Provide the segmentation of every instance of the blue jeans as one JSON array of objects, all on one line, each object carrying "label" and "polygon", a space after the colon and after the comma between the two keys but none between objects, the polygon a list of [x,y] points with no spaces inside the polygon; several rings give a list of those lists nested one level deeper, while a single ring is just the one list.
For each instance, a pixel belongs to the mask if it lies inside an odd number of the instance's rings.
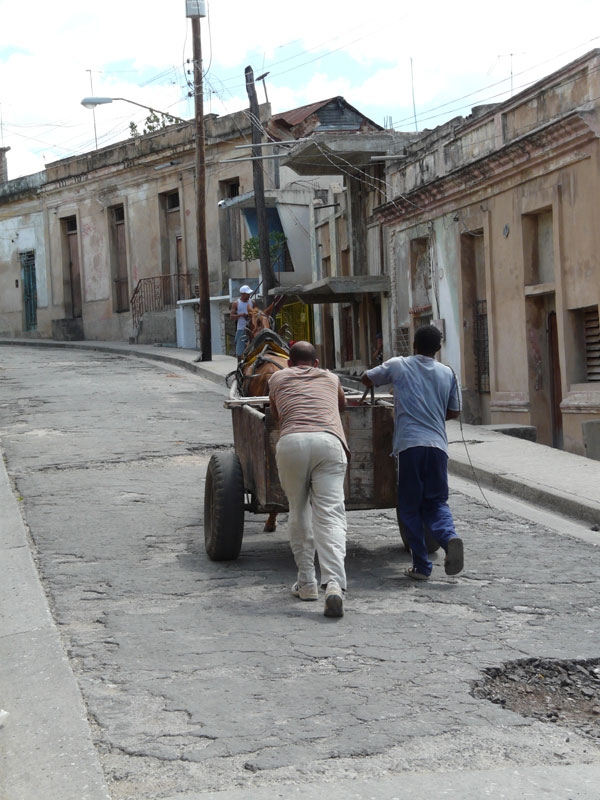
[{"label": "blue jeans", "polygon": [[245,326],[244,328],[236,330],[235,339],[235,352],[237,357],[241,357],[244,352],[247,342],[247,334]]},{"label": "blue jeans", "polygon": [[447,453],[435,447],[414,447],[400,452],[397,457],[398,475],[397,505],[399,518],[405,529],[405,533],[412,555],[414,568],[419,572],[429,576],[433,565],[429,558],[425,536],[425,527],[427,527],[432,537],[446,551],[449,540],[456,537],[453,519],[448,504]]}]

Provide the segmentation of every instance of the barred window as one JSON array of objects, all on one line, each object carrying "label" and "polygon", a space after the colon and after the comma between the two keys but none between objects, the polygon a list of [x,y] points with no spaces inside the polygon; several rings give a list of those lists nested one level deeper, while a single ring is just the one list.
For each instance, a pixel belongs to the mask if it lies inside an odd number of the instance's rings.
[{"label": "barred window", "polygon": [[476,372],[477,388],[479,393],[490,393],[489,358],[487,300],[479,300],[474,303],[474,341]]},{"label": "barred window", "polygon": [[400,356],[408,356],[411,354],[410,343],[410,331],[409,327],[398,327],[395,332],[394,341],[394,353]]}]

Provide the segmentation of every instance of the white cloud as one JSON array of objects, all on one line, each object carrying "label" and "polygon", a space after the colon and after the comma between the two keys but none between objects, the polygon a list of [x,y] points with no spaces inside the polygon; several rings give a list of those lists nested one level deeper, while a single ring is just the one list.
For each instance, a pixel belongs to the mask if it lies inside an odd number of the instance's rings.
[{"label": "white cloud", "polygon": [[[206,110],[226,114],[247,107],[243,68],[251,63],[256,75],[269,70],[266,87],[274,111],[281,111],[339,94],[377,122],[388,116],[412,130],[412,89],[419,115],[431,127],[444,121],[444,109],[430,110],[466,94],[464,109],[510,91],[511,75],[514,89],[540,78],[598,45],[599,6],[591,0],[572,0],[568,5],[508,0],[496,7],[484,6],[477,0],[414,2],[307,0],[294,7],[282,5],[280,0],[263,0],[257,5],[244,0],[208,0],[209,18],[201,21],[204,68],[208,68]],[[0,144],[9,147],[9,178],[43,169],[45,162],[95,148],[93,114],[80,106],[81,98],[91,93],[90,70],[94,94],[125,98],[188,118],[194,114],[184,74],[192,51],[191,23],[185,17],[185,0],[148,0],[142,5],[121,0],[105,0],[100,4],[51,4],[44,0],[0,0],[4,46],[0,45],[0,114],[3,122]],[[147,113],[130,105],[115,103],[95,110],[98,145],[127,137],[129,120],[142,121]],[[264,90],[257,85],[260,101]]]}]

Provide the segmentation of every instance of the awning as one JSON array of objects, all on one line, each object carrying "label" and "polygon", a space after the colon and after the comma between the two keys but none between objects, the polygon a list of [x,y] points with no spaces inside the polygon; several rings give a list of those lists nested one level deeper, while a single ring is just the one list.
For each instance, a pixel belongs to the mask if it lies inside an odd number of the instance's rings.
[{"label": "awning", "polygon": [[282,295],[286,297],[295,297],[307,304],[352,302],[360,299],[360,295],[369,294],[387,294],[390,290],[390,278],[386,275],[367,275],[365,276],[339,277],[329,277],[310,284],[275,288],[270,291],[269,295]]},{"label": "awning", "polygon": [[347,175],[349,169],[362,169],[371,164],[371,157],[386,155],[399,139],[407,135],[388,131],[372,133],[330,133],[314,134],[308,139],[300,143],[288,154],[282,155],[282,165],[291,167],[298,175]]}]

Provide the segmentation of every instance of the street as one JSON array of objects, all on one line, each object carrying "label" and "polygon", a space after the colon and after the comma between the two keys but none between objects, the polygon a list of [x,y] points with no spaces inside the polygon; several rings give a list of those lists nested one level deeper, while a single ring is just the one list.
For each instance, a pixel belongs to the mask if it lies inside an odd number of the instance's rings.
[{"label": "street", "polygon": [[[247,513],[242,553],[236,562],[212,563],[205,554],[203,536],[204,473],[212,451],[232,448],[231,413],[223,407],[226,389],[175,367],[103,353],[12,347],[0,351],[0,441],[15,494],[22,504],[39,572],[88,713],[94,741],[113,800],[186,800],[211,791],[240,790],[239,797],[257,797],[262,790],[387,779],[401,788],[408,775],[501,769],[539,768],[540,781],[557,766],[575,765],[573,793],[556,797],[591,798],[582,766],[600,764],[599,741],[565,726],[522,715],[470,694],[485,669],[524,658],[587,659],[598,657],[600,559],[595,545],[524,517],[485,504],[483,496],[453,491],[450,504],[465,545],[465,572],[455,579],[446,576],[438,553],[432,581],[422,586],[402,577],[410,558],[401,545],[394,509],[350,512],[347,566],[349,585],[343,620],[325,619],[321,603],[301,603],[289,594],[296,575],[281,514],[276,534],[262,532],[265,517]],[[364,797],[389,797],[374,790]]]}]

